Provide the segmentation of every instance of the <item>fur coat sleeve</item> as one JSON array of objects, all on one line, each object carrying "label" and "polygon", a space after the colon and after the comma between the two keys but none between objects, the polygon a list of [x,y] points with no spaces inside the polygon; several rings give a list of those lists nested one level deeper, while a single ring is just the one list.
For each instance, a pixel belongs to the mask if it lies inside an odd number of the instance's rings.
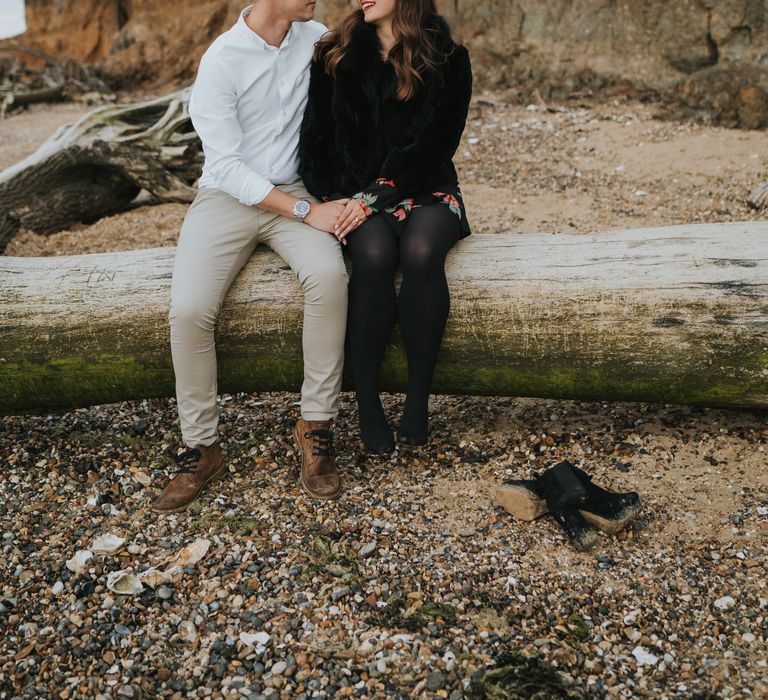
[{"label": "fur coat sleeve", "polygon": [[311,62],[308,98],[300,130],[299,151],[299,174],[302,178],[307,189],[311,194],[320,199],[334,199],[342,196],[336,192],[336,184],[333,172],[332,134],[336,131],[332,111],[332,78],[325,73],[323,57]]}]

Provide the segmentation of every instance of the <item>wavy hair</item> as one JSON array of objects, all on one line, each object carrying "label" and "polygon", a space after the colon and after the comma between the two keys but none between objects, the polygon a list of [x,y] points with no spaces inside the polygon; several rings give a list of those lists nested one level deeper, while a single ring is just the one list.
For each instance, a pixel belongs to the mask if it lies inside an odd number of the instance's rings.
[{"label": "wavy hair", "polygon": [[[437,31],[426,26],[426,19],[437,12],[435,0],[397,0],[393,20],[394,45],[390,51],[388,59],[393,65],[397,79],[397,98],[403,102],[414,96],[425,81],[425,77],[430,73],[437,73],[438,66],[446,61],[446,54],[440,51],[435,40]],[[326,73],[334,77],[339,64],[346,54],[355,30],[365,23],[363,10],[359,9],[352,12],[341,21],[336,29],[325,36],[317,44],[314,55],[315,60],[324,60]]]}]

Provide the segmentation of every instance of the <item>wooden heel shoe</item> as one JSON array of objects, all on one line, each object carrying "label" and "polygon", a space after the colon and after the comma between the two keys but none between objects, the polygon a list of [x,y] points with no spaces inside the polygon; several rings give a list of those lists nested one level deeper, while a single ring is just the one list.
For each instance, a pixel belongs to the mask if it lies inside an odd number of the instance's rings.
[{"label": "wooden heel shoe", "polygon": [[[583,487],[583,493],[576,507],[585,520],[605,532],[614,534],[624,528],[639,515],[642,509],[642,500],[637,492],[611,492],[596,485],[587,473],[565,460],[552,467],[570,471]],[[498,488],[495,495],[494,503],[506,510],[519,520],[530,521],[549,512],[544,488],[540,477],[528,480],[505,480]]]}]

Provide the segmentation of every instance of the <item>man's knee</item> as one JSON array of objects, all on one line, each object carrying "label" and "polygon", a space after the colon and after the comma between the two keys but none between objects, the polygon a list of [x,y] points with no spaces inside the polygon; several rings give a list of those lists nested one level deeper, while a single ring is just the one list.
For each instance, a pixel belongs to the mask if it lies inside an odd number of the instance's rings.
[{"label": "man's knee", "polygon": [[344,301],[347,295],[348,273],[342,258],[327,260],[318,260],[307,269],[301,281],[306,300],[312,303],[323,302]]},{"label": "man's knee", "polygon": [[202,300],[190,296],[182,299],[172,299],[168,314],[169,323],[173,329],[195,329],[210,332],[214,330],[216,319],[216,312],[212,309]]}]

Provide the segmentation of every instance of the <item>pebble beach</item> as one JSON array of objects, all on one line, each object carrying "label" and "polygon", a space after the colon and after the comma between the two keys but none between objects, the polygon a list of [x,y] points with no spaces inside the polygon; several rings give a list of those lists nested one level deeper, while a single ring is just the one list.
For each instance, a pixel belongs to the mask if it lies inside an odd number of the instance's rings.
[{"label": "pebble beach", "polygon": [[[51,414],[0,417],[0,630],[0,698],[409,698],[768,698],[768,480],[765,467],[768,426],[765,412],[666,405],[505,397],[433,396],[430,444],[422,448],[403,446],[390,458],[365,455],[357,438],[354,395],[344,393],[334,438],[344,491],[338,502],[313,502],[300,491],[292,428],[299,413],[297,392],[220,396],[220,429],[230,473],[181,514],[157,517],[148,507],[177,468],[172,458],[181,448],[174,399],[127,402]],[[456,162],[476,232],[567,230],[588,233],[625,227],[765,218],[743,203],[764,172],[764,132],[741,132],[663,119],[654,104],[618,100],[560,107],[510,105],[491,94],[476,103]],[[495,488],[505,479],[527,478],[566,458],[607,489],[639,492],[645,505],[641,517],[615,536],[602,535],[597,548],[576,552],[549,516],[523,523],[493,504]],[[167,204],[134,210],[48,237],[22,231],[6,255],[53,255],[174,245],[186,206]],[[0,122],[0,168],[16,161],[87,108],[73,104],[37,107]],[[385,395],[385,408],[395,424],[404,396]]]}]

